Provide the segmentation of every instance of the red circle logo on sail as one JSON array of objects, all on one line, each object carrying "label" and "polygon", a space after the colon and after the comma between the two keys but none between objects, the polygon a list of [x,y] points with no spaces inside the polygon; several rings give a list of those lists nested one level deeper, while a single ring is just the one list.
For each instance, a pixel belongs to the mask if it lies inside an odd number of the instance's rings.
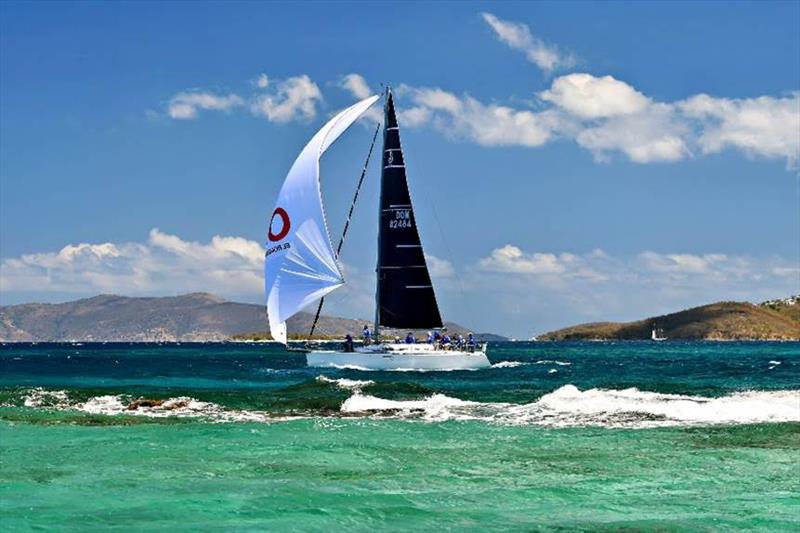
[{"label": "red circle logo on sail", "polygon": [[[277,207],[274,212],[271,218],[269,228],[268,237],[271,242],[279,241],[286,237],[291,227],[290,219],[286,211],[282,207]],[[276,216],[280,218],[282,223],[282,227],[278,233],[273,233],[273,226]]]}]

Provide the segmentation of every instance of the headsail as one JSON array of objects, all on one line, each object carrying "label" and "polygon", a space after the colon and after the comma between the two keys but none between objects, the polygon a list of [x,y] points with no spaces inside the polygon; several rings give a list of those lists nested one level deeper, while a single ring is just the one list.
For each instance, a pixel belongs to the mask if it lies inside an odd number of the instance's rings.
[{"label": "headsail", "polygon": [[363,100],[344,110],[331,119],[309,142],[294,162],[280,191],[276,205],[271,217],[266,244],[267,248],[265,260],[265,284],[267,299],[267,309],[271,334],[274,339],[287,343],[286,320],[306,306],[336,289],[344,283],[328,233],[322,201],[319,177],[319,159],[337,138],[371,106],[379,99],[377,95]]},{"label": "headsail", "polygon": [[381,326],[409,329],[441,327],[442,322],[430,276],[427,267],[410,197],[392,94],[388,91],[385,109],[383,164],[381,184],[377,295],[376,323]]}]

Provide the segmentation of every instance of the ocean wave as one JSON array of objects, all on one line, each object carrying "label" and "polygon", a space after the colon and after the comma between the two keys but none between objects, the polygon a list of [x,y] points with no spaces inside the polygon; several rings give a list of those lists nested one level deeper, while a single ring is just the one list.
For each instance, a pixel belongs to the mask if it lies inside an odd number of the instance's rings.
[{"label": "ocean wave", "polygon": [[361,390],[364,386],[373,385],[375,382],[371,380],[353,380],[342,378],[335,379],[322,375],[316,377],[317,382],[332,384],[342,389],[351,390]]},{"label": "ocean wave", "polygon": [[105,395],[92,397],[82,402],[70,400],[67,391],[53,391],[37,388],[28,391],[23,397],[24,407],[76,411],[88,414],[113,416],[124,415],[157,418],[175,417],[182,418],[200,418],[215,422],[272,422],[291,419],[306,418],[302,416],[277,416],[265,411],[227,409],[217,404],[183,396],[159,400],[135,399],[127,395]]},{"label": "ocean wave", "polygon": [[528,365],[532,363],[517,361],[502,361],[492,364],[491,368],[499,369],[504,368],[513,368],[525,365]]},{"label": "ocean wave", "polygon": [[[758,391],[740,392],[716,398],[642,391],[636,388],[580,390],[573,385],[565,385],[528,404],[468,401],[436,393],[414,400],[393,400],[362,393],[363,388],[374,383],[369,380],[334,379],[320,374],[315,380],[353,392],[341,405],[337,416],[353,417],[376,416],[387,418],[414,419],[430,422],[474,420],[505,425],[522,425],[552,427],[593,426],[615,428],[640,428],[784,422],[800,422],[800,390]],[[24,407],[82,412],[90,415],[196,418],[216,422],[274,422],[314,417],[320,419],[320,414],[302,413],[288,415],[257,410],[238,410],[186,396],[155,400],[123,395],[100,395],[80,401],[71,399],[65,390],[29,389],[23,396]]]},{"label": "ocean wave", "polygon": [[531,365],[547,365],[568,366],[572,363],[563,361],[555,360],[539,360],[531,362],[521,361],[502,361],[492,364],[491,368],[495,369],[510,368],[515,368],[520,366]]},{"label": "ocean wave", "polygon": [[23,396],[23,402],[24,406],[34,408],[50,407],[58,409],[70,407],[69,399],[66,391],[60,390],[53,391],[40,388],[35,388],[28,391]]},{"label": "ocean wave", "polygon": [[591,389],[582,391],[573,385],[565,385],[529,404],[492,403],[471,402],[436,394],[421,400],[399,401],[382,399],[357,392],[343,403],[341,410],[345,413],[376,413],[403,418],[416,418],[428,421],[477,420],[510,425],[533,425],[555,427],[588,426],[617,427],[652,427],[690,425],[734,424],[800,421],[800,390],[768,391],[750,391],[717,398],[669,394],[641,391],[635,388],[621,390]]},{"label": "ocean wave", "polygon": [[560,366],[569,366],[573,363],[569,362],[562,361],[556,360],[538,360],[540,361],[536,361],[532,364],[542,365],[543,364],[552,364]]}]

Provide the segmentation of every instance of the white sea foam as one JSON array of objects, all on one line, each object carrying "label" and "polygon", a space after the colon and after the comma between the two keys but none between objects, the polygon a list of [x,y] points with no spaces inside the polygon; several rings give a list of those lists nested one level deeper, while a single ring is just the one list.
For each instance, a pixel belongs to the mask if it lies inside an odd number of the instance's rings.
[{"label": "white sea foam", "polygon": [[499,368],[513,368],[525,365],[531,364],[532,363],[517,361],[500,361],[500,362],[492,364],[491,368],[501,369]]},{"label": "white sea foam", "polygon": [[344,378],[335,379],[322,375],[316,377],[317,382],[333,384],[340,388],[348,390],[360,390],[365,386],[374,384],[374,381],[370,380],[352,380]]},{"label": "white sea foam", "polygon": [[482,403],[466,401],[440,394],[435,394],[422,400],[413,400],[407,401],[389,400],[357,393],[345,401],[341,407],[342,413],[357,413],[371,411],[389,411],[396,412],[400,415],[408,415],[420,416],[427,420],[437,420],[470,419],[474,418],[473,408],[481,407]]},{"label": "white sea foam", "polygon": [[132,404],[127,397],[109,395],[105,396],[94,397],[83,403],[74,405],[73,409],[93,414],[142,416],[156,418],[176,417],[181,418],[201,418],[216,422],[269,422],[301,418],[297,416],[287,417],[276,417],[267,412],[248,410],[231,410],[211,402],[204,402],[188,397],[178,397],[166,399],[160,404],[151,406],[141,405],[132,409],[128,407]]},{"label": "white sea foam", "polygon": [[84,402],[71,401],[65,391],[51,391],[36,387],[27,392],[24,397],[24,406],[34,408],[52,408],[60,410],[72,410],[97,415],[126,415],[156,418],[177,417],[181,418],[190,417],[207,419],[213,422],[271,422],[291,419],[306,418],[301,416],[277,417],[267,412],[242,410],[230,410],[211,402],[204,402],[188,397],[177,397],[164,400],[156,405],[139,405],[134,408],[129,408],[135,399],[126,395],[105,395],[92,397]]},{"label": "white sea foam", "polygon": [[534,362],[514,361],[501,361],[497,363],[492,364],[491,368],[501,369],[499,368],[515,368],[520,366],[529,365],[547,365],[568,366],[572,363],[563,361],[555,360],[539,360]]},{"label": "white sea foam", "polygon": [[329,367],[332,368],[346,370],[372,371],[373,369],[368,368],[356,365],[344,365],[330,364]]},{"label": "white sea foam", "polygon": [[492,403],[469,402],[437,394],[421,400],[403,401],[388,400],[356,393],[344,402],[341,409],[344,413],[374,412],[401,417],[411,417],[431,421],[458,420],[476,420],[513,425],[534,425],[558,427],[575,426],[642,427],[754,423],[800,421],[800,390],[742,392],[718,398],[665,394],[643,391],[633,388],[622,390],[593,389],[582,391],[573,385],[566,385],[528,404]]},{"label": "white sea foam", "polygon": [[[531,403],[525,404],[473,402],[438,394],[417,400],[392,400],[364,394],[360,389],[371,381],[332,379],[319,375],[319,381],[333,383],[354,393],[341,405],[340,413],[350,416],[378,414],[389,417],[419,419],[432,422],[452,420],[475,420],[507,425],[524,425],[556,427],[590,426],[644,428],[650,427],[781,422],[800,422],[800,390],[748,391],[715,398],[641,391],[635,388],[621,390],[593,389],[582,391],[573,385],[565,385]],[[144,403],[134,404],[135,398],[124,395],[106,395],[93,397],[83,402],[71,401],[65,391],[36,388],[27,392],[23,399],[26,407],[77,411],[99,415],[126,415],[158,418],[171,417],[186,417],[201,418],[214,422],[274,422],[308,417],[302,416],[277,417],[265,411],[227,409],[217,404],[188,397],[175,397],[151,404]]]},{"label": "white sea foam", "polygon": [[52,391],[41,388],[35,388],[28,391],[24,396],[23,400],[26,407],[38,408],[43,407],[49,407],[61,409],[69,406],[69,400],[66,391],[60,390]]}]

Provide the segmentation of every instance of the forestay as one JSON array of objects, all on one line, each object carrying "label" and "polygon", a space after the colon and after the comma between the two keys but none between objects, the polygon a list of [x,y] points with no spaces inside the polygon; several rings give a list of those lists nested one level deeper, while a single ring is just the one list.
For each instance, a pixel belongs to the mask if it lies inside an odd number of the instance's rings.
[{"label": "forestay", "polygon": [[285,344],[287,340],[286,320],[310,304],[341,286],[344,282],[326,225],[319,178],[319,159],[338,137],[379,99],[377,95],[363,100],[344,110],[331,119],[308,143],[293,164],[279,194],[276,206],[272,214],[268,231],[265,264],[265,283],[269,324],[272,337]]}]

